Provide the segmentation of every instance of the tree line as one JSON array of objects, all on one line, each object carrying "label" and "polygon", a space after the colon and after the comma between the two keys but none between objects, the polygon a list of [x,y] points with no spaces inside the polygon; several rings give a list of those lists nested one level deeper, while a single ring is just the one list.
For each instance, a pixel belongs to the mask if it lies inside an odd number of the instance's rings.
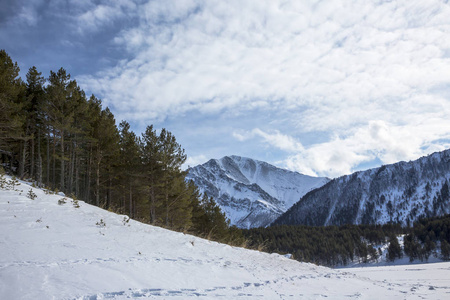
[{"label": "tree line", "polygon": [[267,252],[276,252],[282,254],[291,254],[294,259],[304,262],[309,262],[321,265],[330,266],[346,265],[351,262],[356,261],[365,263],[378,260],[382,253],[377,246],[386,243],[388,239],[394,239],[396,235],[401,233],[402,229],[400,225],[389,224],[385,225],[358,225],[324,226],[288,225],[278,225],[265,228],[257,228],[244,231],[244,235],[248,240],[250,247],[257,248],[260,244]]},{"label": "tree line", "polygon": [[[354,262],[366,263],[379,260],[383,254],[382,247],[387,247],[385,260],[394,261],[405,256],[411,261],[426,261],[433,256],[445,260],[450,260],[450,214],[442,217],[420,219],[411,226],[402,227],[399,223],[393,223],[382,225],[353,225],[331,226],[281,225],[272,226],[267,228],[256,228],[242,231],[250,247],[256,249],[283,254],[291,254],[295,260],[329,266],[342,266]],[[403,248],[397,237],[403,235]]]},{"label": "tree line", "polygon": [[444,260],[450,260],[450,215],[444,215],[446,216],[419,219],[409,231],[404,240],[404,251],[411,261],[418,260],[423,261],[427,261],[431,255],[437,256],[439,251],[439,256]]},{"label": "tree line", "polygon": [[0,50],[0,161],[4,169],[20,178],[33,180],[37,186],[64,193],[98,206],[121,213],[127,214],[132,218],[171,229],[186,231],[219,240],[239,238],[239,232],[230,226],[224,214],[212,199],[200,194],[197,187],[191,182],[185,182],[185,172],[180,169],[186,158],[186,154],[172,133],[164,128],[158,131],[151,125],[139,136],[132,131],[128,122],[123,120],[117,127],[115,117],[108,107],[104,108],[101,100],[93,95],[88,97],[78,84],[63,67],[56,72],[51,71],[47,79],[33,66],[28,70],[25,81],[19,77],[20,68],[4,50]]}]

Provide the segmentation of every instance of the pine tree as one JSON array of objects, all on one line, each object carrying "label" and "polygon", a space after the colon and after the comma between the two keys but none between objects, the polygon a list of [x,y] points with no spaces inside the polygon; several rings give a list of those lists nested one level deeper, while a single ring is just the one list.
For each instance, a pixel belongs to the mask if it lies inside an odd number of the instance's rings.
[{"label": "pine tree", "polygon": [[22,106],[20,102],[20,96],[24,91],[25,87],[20,78],[18,78],[20,69],[17,64],[17,62],[13,62],[12,60],[5,50],[0,50],[0,148],[3,152],[1,153],[10,157],[10,162],[13,158],[11,152],[12,148],[12,143],[20,139],[22,135],[22,125],[24,121],[23,116],[21,116]]},{"label": "pine tree", "polygon": [[159,210],[162,204],[161,203],[158,196],[160,191],[160,180],[162,172],[162,167],[160,163],[161,159],[161,145],[157,134],[152,125],[146,127],[146,130],[142,135],[140,147],[142,162],[142,173],[144,177],[144,183],[146,190],[147,188],[148,202],[149,220],[152,225],[160,222],[160,218]]},{"label": "pine tree", "polygon": [[212,197],[209,197],[205,194],[201,201],[201,205],[205,212],[206,217],[205,219],[205,223],[203,227],[204,232],[209,236],[215,239],[219,239],[220,240],[226,238],[227,230],[229,226],[229,221],[221,210],[219,206],[217,205]]},{"label": "pine tree", "polygon": [[395,261],[395,259],[400,258],[402,258],[402,250],[400,246],[397,238],[395,235],[391,235],[389,239],[389,243],[387,256],[387,260],[390,261]]},{"label": "pine tree", "polygon": [[133,131],[130,131],[130,125],[127,121],[122,121],[119,126],[120,136],[119,144],[120,146],[120,164],[119,169],[121,174],[119,175],[120,179],[120,183],[122,188],[124,200],[122,206],[125,211],[127,201],[128,203],[128,212],[130,217],[134,217],[134,208],[136,205],[136,195],[135,191],[138,187],[139,183],[139,175],[141,164],[139,142],[137,137]]},{"label": "pine tree", "polygon": [[[185,206],[185,201],[186,197],[183,197],[184,192],[182,187],[180,185],[181,180],[184,180],[184,175],[181,171],[181,165],[186,161],[186,156],[180,144],[178,144],[174,136],[168,131],[163,128],[160,133],[158,140],[160,147],[160,161],[162,173],[159,179],[162,190],[161,197],[162,195],[162,200],[165,210],[164,222],[166,226],[170,226],[171,221],[170,218],[171,211],[179,207]],[[180,187],[176,192],[172,189],[176,186]]]},{"label": "pine tree", "polygon": [[450,244],[446,241],[448,240],[442,239],[441,242],[441,247],[440,245],[441,251],[441,258],[446,261],[450,260]]},{"label": "pine tree", "polygon": [[[69,99],[69,85],[73,85],[76,84],[70,81],[70,74],[68,74],[64,68],[60,68],[57,72],[50,71],[50,75],[48,79],[49,84],[46,88],[47,96],[47,100],[45,108],[45,112],[48,117],[48,122],[52,131],[51,133],[53,140],[53,153],[52,160],[53,164],[52,169],[52,186],[56,187],[57,183],[56,174],[56,163],[59,159],[59,168],[60,172],[59,181],[59,189],[64,192],[65,188],[65,163],[67,159],[65,151],[65,136],[71,128],[75,111],[73,104]],[[56,149],[59,145],[59,151]]]},{"label": "pine tree", "polygon": [[[115,124],[114,116],[107,107],[105,110],[101,110],[99,115],[94,122],[93,131],[93,137],[95,141],[94,146],[93,156],[95,172],[95,204],[100,207],[101,189],[102,187],[105,191],[105,200],[102,204],[108,207],[112,201],[111,196],[114,164],[118,160],[119,150],[119,141],[120,139],[118,130]],[[101,101],[98,100],[99,104],[101,108]]]},{"label": "pine tree", "polygon": [[30,137],[29,140],[30,145],[29,146],[30,151],[29,174],[31,178],[36,178],[39,186],[42,184],[43,160],[41,152],[41,133],[43,133],[43,121],[44,117],[42,113],[42,108],[44,104],[45,94],[44,90],[45,78],[43,77],[41,72],[38,72],[35,66],[31,67],[26,75],[27,80],[26,87],[26,101],[24,109],[26,111],[25,134]]}]

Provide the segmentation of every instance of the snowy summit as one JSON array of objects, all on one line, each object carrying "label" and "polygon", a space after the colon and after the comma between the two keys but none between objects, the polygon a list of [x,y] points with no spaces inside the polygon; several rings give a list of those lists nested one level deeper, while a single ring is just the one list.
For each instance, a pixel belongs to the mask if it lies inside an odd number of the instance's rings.
[{"label": "snowy summit", "polygon": [[186,179],[193,180],[200,191],[213,198],[230,220],[231,224],[241,228],[263,227],[268,225],[282,214],[308,192],[327,183],[330,179],[323,177],[314,177],[279,168],[265,162],[233,155],[224,157],[220,159],[212,159],[205,163],[189,169]]}]

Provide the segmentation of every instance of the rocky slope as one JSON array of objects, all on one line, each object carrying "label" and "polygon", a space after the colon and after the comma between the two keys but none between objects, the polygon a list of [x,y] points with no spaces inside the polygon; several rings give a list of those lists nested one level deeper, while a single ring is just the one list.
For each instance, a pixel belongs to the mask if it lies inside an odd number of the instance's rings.
[{"label": "rocky slope", "polygon": [[227,156],[220,159],[213,159],[204,164],[188,169],[187,180],[193,180],[203,194],[204,192],[215,200],[230,220],[231,224],[243,228],[248,228],[266,226],[272,222],[308,192],[323,185],[330,180],[326,178],[306,176],[299,173],[281,169],[267,163],[247,158],[236,156]]},{"label": "rocky slope", "polygon": [[329,182],[320,188],[310,192],[304,196],[284,214],[277,219],[273,224],[301,224],[318,226],[323,225],[358,224],[381,224],[389,222],[400,222],[407,225],[422,216],[430,217],[442,215],[450,212],[450,195],[449,191],[450,165],[450,149],[442,152],[438,152],[411,162],[401,162],[340,177]]}]

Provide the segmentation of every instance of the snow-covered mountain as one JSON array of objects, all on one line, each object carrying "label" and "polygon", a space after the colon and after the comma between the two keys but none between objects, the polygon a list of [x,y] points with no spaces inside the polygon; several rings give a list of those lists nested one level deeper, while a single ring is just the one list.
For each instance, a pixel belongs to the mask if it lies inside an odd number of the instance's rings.
[{"label": "snow-covered mountain", "polygon": [[403,266],[335,270],[289,259],[277,254],[269,254],[230,246],[144,224],[85,203],[58,195],[50,195],[23,182],[5,191],[4,178],[0,178],[0,299],[28,300],[43,299],[76,299],[80,300],[97,299],[217,299],[334,299],[446,299],[450,284],[449,263]]},{"label": "snow-covered mountain", "polygon": [[202,193],[206,193],[209,197],[213,197],[232,224],[242,228],[262,227],[268,225],[283,213],[308,192],[327,183],[329,179],[322,177],[313,177],[278,168],[265,162],[237,156],[226,156],[220,159],[212,159],[205,163],[189,169],[186,179],[194,181]]},{"label": "snow-covered mountain", "polygon": [[421,217],[439,216],[450,212],[450,193],[449,189],[450,183],[450,150],[441,151],[411,162],[401,162],[340,177],[331,181],[322,187],[307,194],[273,223],[278,224],[334,225],[347,224],[383,224],[391,221],[406,224],[411,223]]}]

